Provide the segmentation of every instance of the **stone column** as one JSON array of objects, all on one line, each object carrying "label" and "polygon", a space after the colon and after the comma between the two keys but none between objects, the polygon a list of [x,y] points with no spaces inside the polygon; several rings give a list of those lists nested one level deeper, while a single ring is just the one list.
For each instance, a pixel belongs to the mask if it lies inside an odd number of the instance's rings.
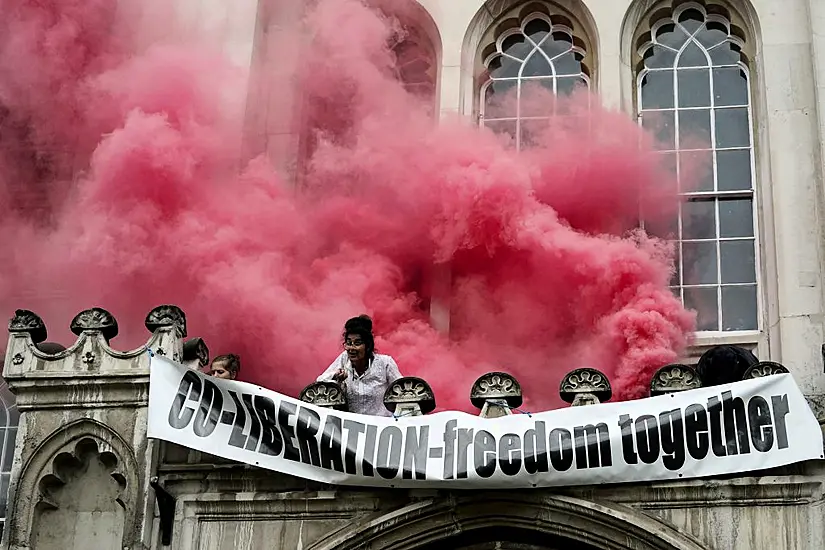
[{"label": "stone column", "polygon": [[305,38],[300,31],[301,21],[311,3],[306,0],[260,0],[254,38],[249,89],[245,119],[243,158],[248,160],[264,154],[283,177],[295,183],[301,150],[302,100],[297,80]]},{"label": "stone column", "polygon": [[759,186],[769,185],[770,195],[766,195],[761,206],[773,208],[774,226],[764,231],[775,235],[775,247],[762,246],[763,258],[773,254],[777,268],[776,284],[778,290],[777,319],[771,319],[771,328],[778,325],[781,349],[776,350],[772,343],[770,356],[786,365],[793,374],[803,392],[809,395],[824,394],[825,384],[820,347],[825,339],[822,321],[823,304],[822,273],[823,266],[821,138],[818,91],[822,83],[817,66],[821,66],[821,37],[812,35],[822,8],[806,0],[783,1],[782,10],[769,0],[758,0],[754,3],[761,31],[761,74],[752,84],[755,105],[759,107],[755,139],[764,141],[757,143],[757,154],[769,158],[769,172],[758,173]]}]

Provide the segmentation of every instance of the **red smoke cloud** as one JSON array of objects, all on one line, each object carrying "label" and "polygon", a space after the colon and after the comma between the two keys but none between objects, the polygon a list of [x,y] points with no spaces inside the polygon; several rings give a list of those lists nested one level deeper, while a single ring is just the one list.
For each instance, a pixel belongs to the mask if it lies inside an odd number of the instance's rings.
[{"label": "red smoke cloud", "polygon": [[[174,303],[186,310],[191,334],[204,336],[213,353],[239,352],[244,379],[295,395],[339,354],[343,320],[363,312],[373,315],[380,351],[394,355],[404,374],[422,376],[434,386],[440,407],[467,409],[470,384],[491,368],[512,372],[523,384],[529,409],[558,406],[558,382],[572,368],[591,365],[608,373],[619,398],[641,397],[655,368],[678,358],[692,329],[693,318],[668,291],[671,252],[665,244],[635,230],[641,205],[649,222],[669,222],[678,206],[672,178],[651,152],[653,143],[627,116],[599,108],[583,95],[555,104],[559,116],[533,130],[534,148],[519,154],[491,133],[451,119],[434,126],[429,110],[394,80],[393,54],[386,46],[400,26],[353,0],[321,0],[307,18],[299,94],[304,98],[304,134],[313,144],[296,194],[261,157],[237,171],[240,112],[245,76],[202,47],[157,42],[139,50],[136,26],[124,23],[109,1],[0,0],[4,28],[0,30],[0,197],[5,205],[0,248],[0,309],[30,308],[41,314],[54,332],[81,309],[101,305],[117,315],[124,333],[112,344],[125,349],[147,338],[140,321],[155,304]],[[451,331],[448,339],[427,325],[434,265],[446,263],[451,271]],[[537,109],[553,104],[553,98],[534,96]]]}]

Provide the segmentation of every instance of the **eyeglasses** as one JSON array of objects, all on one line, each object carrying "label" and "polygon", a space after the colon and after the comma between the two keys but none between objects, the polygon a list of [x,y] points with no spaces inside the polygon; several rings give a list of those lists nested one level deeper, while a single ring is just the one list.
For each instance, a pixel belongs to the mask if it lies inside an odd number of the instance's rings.
[{"label": "eyeglasses", "polygon": [[350,347],[359,347],[364,345],[364,342],[360,340],[355,341],[349,340],[345,340],[343,344],[344,349],[345,348]]}]

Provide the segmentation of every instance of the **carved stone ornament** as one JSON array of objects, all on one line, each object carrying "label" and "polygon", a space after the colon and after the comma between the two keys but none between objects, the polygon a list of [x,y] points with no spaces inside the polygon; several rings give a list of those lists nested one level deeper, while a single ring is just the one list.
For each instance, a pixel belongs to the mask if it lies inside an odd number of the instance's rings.
[{"label": "carved stone ornament", "polygon": [[299,399],[303,401],[320,407],[331,408],[338,410],[347,411],[347,405],[346,396],[340,385],[334,382],[325,382],[312,383],[303,389],[300,394]]},{"label": "carved stone ornament", "polygon": [[22,354],[18,353],[13,356],[12,360],[12,364],[17,365],[21,365],[24,361],[24,357]]},{"label": "carved stone ornament", "polygon": [[107,311],[101,308],[92,308],[83,311],[76,315],[70,324],[70,328],[73,333],[79,336],[83,331],[90,330],[100,331],[107,341],[113,339],[118,333],[118,325],[116,319]]},{"label": "carved stone ornament", "polygon": [[395,412],[398,405],[411,404],[417,404],[420,408],[422,414],[426,414],[435,409],[436,404],[434,394],[428,383],[423,379],[416,377],[404,377],[397,380],[390,385],[384,395],[384,404],[389,411]]},{"label": "carved stone ornament", "polygon": [[10,320],[8,329],[10,333],[29,333],[32,342],[36,344],[45,341],[47,337],[47,332],[45,324],[39,316],[33,312],[28,310],[19,309],[15,311],[15,316]]},{"label": "carved stone ornament", "polygon": [[563,400],[575,406],[605,402],[612,397],[612,390],[607,376],[594,368],[580,368],[572,371],[565,376],[560,385],[560,395]]},{"label": "carved stone ornament", "polygon": [[182,347],[182,361],[185,362],[195,360],[203,367],[207,366],[209,363],[209,350],[203,339],[199,337],[195,337],[185,342]]},{"label": "carved stone ornament", "polygon": [[486,401],[491,400],[504,400],[509,407],[519,407],[522,403],[522,391],[519,383],[512,375],[502,372],[490,372],[483,375],[475,381],[471,389],[470,396],[471,403],[477,408],[482,409]]},{"label": "carved stone ornament", "polygon": [[774,375],[783,374],[788,374],[789,372],[787,368],[777,362],[764,361],[750,367],[746,370],[743,376],[743,380],[758,378]]},{"label": "carved stone ornament", "polygon": [[650,384],[650,395],[654,396],[673,393],[700,388],[702,386],[700,378],[694,369],[688,365],[680,364],[671,364],[660,368],[654,375]]},{"label": "carved stone ornament", "polygon": [[161,327],[176,326],[180,337],[187,337],[186,319],[184,313],[179,307],[172,305],[161,305],[150,311],[145,320],[145,325],[148,330],[153,333]]}]

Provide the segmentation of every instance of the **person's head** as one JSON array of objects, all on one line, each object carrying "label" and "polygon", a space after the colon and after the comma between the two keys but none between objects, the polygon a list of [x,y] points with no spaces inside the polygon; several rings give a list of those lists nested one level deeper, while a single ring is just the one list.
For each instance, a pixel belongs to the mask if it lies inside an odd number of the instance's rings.
[{"label": "person's head", "polygon": [[235,379],[240,371],[240,360],[238,355],[232,354],[218,356],[212,361],[209,374],[215,377],[225,379]]},{"label": "person's head", "polygon": [[343,333],[343,344],[349,358],[354,363],[370,360],[373,356],[374,350],[374,340],[372,332],[372,321],[370,317],[366,315],[361,315],[346,321]]}]

